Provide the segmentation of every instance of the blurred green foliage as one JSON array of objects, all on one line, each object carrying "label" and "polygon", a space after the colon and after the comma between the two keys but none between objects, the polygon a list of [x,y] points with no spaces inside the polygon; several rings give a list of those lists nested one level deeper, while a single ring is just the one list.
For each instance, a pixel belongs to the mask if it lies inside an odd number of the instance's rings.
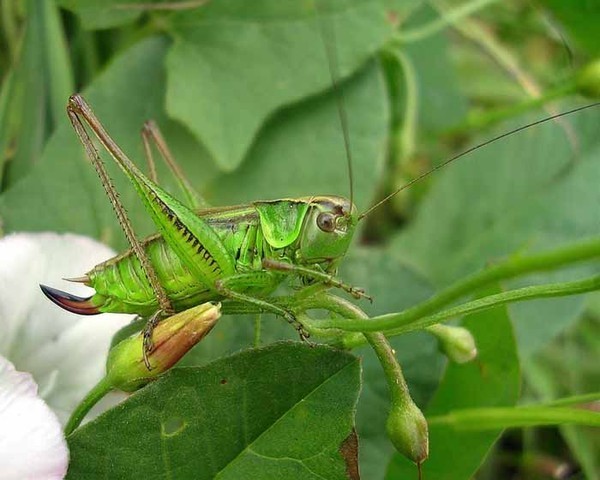
[{"label": "blurred green foliage", "polygon": [[[574,81],[578,72],[600,54],[600,1],[479,2],[400,0],[321,0],[317,16],[312,1],[272,0],[218,0],[176,3],[169,8],[150,8],[147,1],[2,0],[0,123],[0,225],[3,231],[71,231],[96,237],[118,249],[127,247],[108,201],[63,112],[70,92],[81,90],[115,140],[145,169],[139,132],[145,119],[156,120],[191,182],[216,205],[316,194],[349,194],[348,173],[336,97],[342,91],[353,157],[355,202],[360,210],[457,152],[511,128],[593,101],[578,95]],[[342,268],[343,279],[365,288],[376,300],[364,310],[373,315],[403,310],[452,282],[502,259],[600,237],[600,109],[593,108],[504,138],[459,160],[373,212]],[[468,406],[513,405],[521,370],[525,401],[545,400],[597,390],[598,366],[584,361],[598,356],[598,304],[579,297],[534,301],[469,319],[482,353],[478,364],[447,367],[432,338],[420,332],[392,339],[415,400],[428,413]],[[511,434],[497,445],[476,478],[549,478],[540,465],[568,463],[584,478],[599,479],[597,432],[564,427]],[[388,390],[373,353],[361,349],[363,381],[356,417],[363,479],[403,478],[415,471],[398,458],[384,433]],[[468,478],[482,463],[499,432],[456,435],[432,430],[432,457],[424,478]],[[244,317],[223,318],[210,336],[185,359],[186,365],[200,365],[253,344],[252,322]],[[97,451],[95,445],[126,412],[114,412],[71,440],[79,471],[89,473]],[[111,164],[107,165],[140,236],[154,229],[125,179]],[[600,270],[597,262],[562,271],[531,276],[508,286],[574,279]],[[294,331],[270,317],[263,318],[263,343],[293,337]],[[339,385],[339,399],[348,409],[338,412],[345,429],[359,386]],[[217,408],[218,396],[206,401],[222,419],[236,411],[235,396]],[[267,435],[274,445],[295,434],[293,425]],[[165,167],[159,164],[160,182],[177,193]],[[466,4],[482,6],[467,18],[455,14]],[[160,441],[143,449],[151,457],[160,453]],[[174,392],[188,380],[168,379]],[[276,374],[271,363],[259,372],[266,377]],[[516,438],[523,444],[516,451],[505,446]],[[239,460],[234,447],[222,446],[228,455]],[[289,399],[306,399],[306,392],[298,390]],[[288,420],[294,416],[288,404],[282,411]],[[139,426],[152,417],[139,412]],[[339,478],[338,465],[325,478]],[[257,466],[248,478],[263,478]],[[332,87],[331,69],[341,89]],[[296,376],[279,381],[294,386]],[[307,478],[304,470],[287,478]],[[319,370],[326,379],[336,373]],[[65,270],[65,277],[83,274]]]}]

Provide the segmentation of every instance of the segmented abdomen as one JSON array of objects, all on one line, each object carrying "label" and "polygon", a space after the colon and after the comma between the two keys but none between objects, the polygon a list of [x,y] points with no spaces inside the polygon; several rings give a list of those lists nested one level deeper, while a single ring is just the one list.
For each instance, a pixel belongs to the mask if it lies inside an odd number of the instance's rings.
[{"label": "segmented abdomen", "polygon": [[[89,285],[97,291],[91,302],[100,307],[102,312],[112,312],[135,313],[143,316],[150,315],[158,309],[158,302],[138,259],[130,250],[123,254],[98,265],[87,274],[90,279]],[[154,267],[159,280],[176,311],[181,311],[208,300],[217,300],[216,295],[211,290],[194,279],[189,271],[179,258],[159,235],[146,240],[143,245],[151,263]]]}]

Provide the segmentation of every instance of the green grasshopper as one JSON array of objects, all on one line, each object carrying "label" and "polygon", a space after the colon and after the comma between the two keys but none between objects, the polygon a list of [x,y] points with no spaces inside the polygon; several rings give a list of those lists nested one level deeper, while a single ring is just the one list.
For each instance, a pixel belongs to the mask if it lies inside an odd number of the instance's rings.
[{"label": "green grasshopper", "polygon": [[[96,266],[84,276],[70,280],[83,283],[95,289],[95,295],[82,298],[41,284],[44,294],[57,305],[73,313],[88,315],[103,313],[133,313],[148,319],[144,332],[144,358],[148,367],[147,355],[152,349],[152,329],[161,319],[207,301],[224,301],[225,312],[267,312],[281,316],[296,327],[303,341],[309,336],[284,297],[272,295],[279,285],[289,278],[300,283],[309,295],[334,287],[342,289],[356,298],[371,298],[361,289],[348,285],[335,276],[339,265],[346,254],[360,219],[404,189],[436,170],[480,147],[508,135],[503,134],[447,160],[395,191],[360,215],[352,200],[338,196],[318,196],[253,202],[245,205],[196,209],[184,205],[142,172],[115,143],[82,97],[76,93],[69,100],[67,110],[70,120],[101,180],[131,247],[123,253]],[[158,229],[158,234],[139,241],[84,124],[88,126],[128,177]],[[148,121],[142,132],[146,155],[151,172],[156,172],[150,148],[153,141],[191,203],[196,206],[205,204],[200,195],[189,186],[156,125]]]},{"label": "green grasshopper", "polygon": [[[351,200],[337,196],[318,196],[255,202],[246,205],[218,208],[207,208],[196,211],[177,200],[140,171],[112,139],[81,95],[75,94],[68,100],[67,113],[99,176],[132,248],[123,253],[98,265],[82,277],[70,280],[83,283],[95,289],[96,293],[89,298],[82,298],[42,285],[42,290],[54,303],[71,312],[87,315],[105,312],[134,313],[149,319],[145,331],[144,357],[152,350],[151,334],[153,328],[160,319],[204,302],[230,300],[260,312],[270,312],[281,316],[296,326],[302,339],[306,339],[308,334],[289,309],[285,308],[269,296],[288,277],[294,277],[307,287],[341,288],[356,298],[368,297],[363,290],[346,284],[335,277],[337,268],[347,251],[361,217]],[[160,233],[141,241],[136,238],[130,222],[94,145],[87,132],[85,122],[128,177]],[[189,197],[201,204],[202,200],[184,180],[157,127],[149,122],[142,132],[149,165],[154,170],[149,142],[154,142]]]}]

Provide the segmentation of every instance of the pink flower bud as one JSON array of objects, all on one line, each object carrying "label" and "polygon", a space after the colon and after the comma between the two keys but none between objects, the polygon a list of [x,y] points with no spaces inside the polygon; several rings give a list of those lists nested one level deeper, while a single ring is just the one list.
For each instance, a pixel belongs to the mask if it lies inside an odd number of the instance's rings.
[{"label": "pink flower bud", "polygon": [[112,348],[108,356],[106,377],[113,388],[129,392],[135,391],[172,367],[211,330],[220,316],[220,304],[205,303],[163,319],[155,328],[152,335],[153,349],[148,354],[148,359],[152,369],[148,370],[144,362],[143,353],[143,332],[125,339]]}]

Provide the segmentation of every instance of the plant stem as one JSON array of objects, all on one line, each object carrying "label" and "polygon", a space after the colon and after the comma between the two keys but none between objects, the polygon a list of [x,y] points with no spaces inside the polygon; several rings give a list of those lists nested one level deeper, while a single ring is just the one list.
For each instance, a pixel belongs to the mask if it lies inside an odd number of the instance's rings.
[{"label": "plant stem", "polygon": [[[334,328],[349,331],[380,331],[394,329],[408,325],[437,311],[441,308],[489,284],[521,275],[537,271],[544,271],[568,264],[593,258],[600,256],[600,241],[596,240],[557,250],[528,257],[520,257],[514,258],[471,275],[444,289],[429,299],[402,312],[383,315],[366,320],[351,318],[345,320],[337,319],[329,319],[315,322],[314,327],[321,328]],[[538,287],[542,289],[548,289],[544,296],[556,295],[557,284]],[[575,285],[569,284],[567,290],[573,287],[573,291],[567,291],[564,295],[582,292],[582,285]],[[517,296],[526,294],[531,295],[531,289],[528,293],[519,288]],[[566,284],[558,284],[559,290]],[[588,278],[584,283],[594,281]],[[510,291],[500,295],[510,295]],[[589,283],[586,288],[592,288]]]},{"label": "plant stem", "polygon": [[71,415],[65,427],[65,435],[68,436],[77,428],[94,405],[109,392],[113,389],[108,380],[107,377],[103,377],[88,393],[86,396],[75,409]]},{"label": "plant stem", "polygon": [[473,0],[455,8],[439,18],[424,25],[402,33],[398,33],[394,38],[394,42],[404,44],[419,41],[434,35],[447,27],[464,18],[467,17],[493,3],[498,0]]},{"label": "plant stem", "polygon": [[458,430],[484,430],[502,428],[509,428],[567,424],[574,424],[600,427],[600,413],[582,409],[561,407],[528,406],[526,407],[515,407],[479,408],[460,410],[443,415],[428,418],[429,425],[448,425]]},{"label": "plant stem", "polygon": [[560,406],[577,405],[585,404],[600,401],[600,391],[591,393],[565,397],[548,402],[543,403],[543,406],[552,407]]},{"label": "plant stem", "polygon": [[[411,401],[409,391],[400,366],[388,341],[382,333],[377,332],[375,333],[363,333],[362,335],[371,346],[375,352],[383,369],[388,384],[392,404],[397,404],[404,405],[407,401]],[[302,300],[297,307],[297,311],[305,311],[311,309],[324,309],[342,316],[369,321],[367,315],[357,306],[340,297],[331,294],[324,293]],[[320,322],[311,321],[319,326]]]},{"label": "plant stem", "polygon": [[537,97],[528,98],[521,102],[511,106],[494,110],[481,114],[472,116],[462,123],[451,128],[443,133],[447,135],[455,135],[467,132],[471,133],[475,130],[479,130],[504,120],[510,119],[516,116],[539,108],[550,102],[567,96],[576,93],[576,87],[574,82],[569,82]]},{"label": "plant stem", "polygon": [[10,62],[14,64],[17,58],[19,45],[19,35],[18,16],[16,2],[12,0],[3,0],[0,5],[0,9],[1,13],[3,30],[9,56]]},{"label": "plant stem", "polygon": [[600,275],[577,281],[526,287],[481,298],[443,311],[431,316],[426,317],[386,331],[386,335],[399,335],[417,329],[421,329],[451,318],[458,317],[503,305],[520,301],[543,298],[555,297],[580,294],[600,289]]},{"label": "plant stem", "polygon": [[416,144],[418,117],[418,100],[419,96],[417,75],[413,63],[407,54],[401,49],[394,47],[387,50],[391,56],[393,56],[401,68],[404,75],[405,91],[405,104],[404,115],[402,115],[402,123],[396,143],[397,152],[396,155],[396,163],[402,165],[414,155],[416,148]]}]

